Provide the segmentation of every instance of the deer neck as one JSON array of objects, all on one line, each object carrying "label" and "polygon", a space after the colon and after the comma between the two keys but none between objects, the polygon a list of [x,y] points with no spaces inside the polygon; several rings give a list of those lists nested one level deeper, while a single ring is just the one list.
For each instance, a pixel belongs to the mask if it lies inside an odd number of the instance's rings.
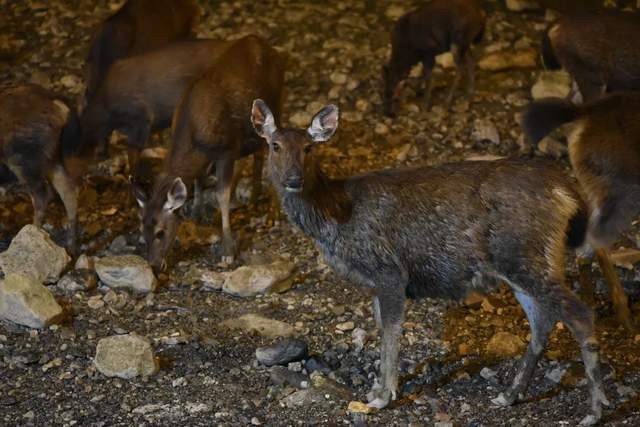
[{"label": "deer neck", "polygon": [[283,206],[290,220],[295,224],[306,234],[318,241],[324,241],[333,237],[338,226],[349,221],[352,211],[352,202],[351,197],[344,188],[344,180],[335,180],[328,178],[316,163],[312,162],[305,172],[303,192],[299,193],[293,193],[279,190]]}]

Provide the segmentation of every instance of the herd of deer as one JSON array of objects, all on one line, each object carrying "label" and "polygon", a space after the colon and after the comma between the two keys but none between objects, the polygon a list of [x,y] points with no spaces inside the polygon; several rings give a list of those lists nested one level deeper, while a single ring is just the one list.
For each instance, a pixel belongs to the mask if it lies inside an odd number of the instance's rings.
[{"label": "herd of deer", "polygon": [[[127,136],[130,171],[135,175],[140,150],[146,146],[151,133],[171,126],[172,142],[162,170],[149,194],[133,182],[151,265],[164,269],[164,260],[176,236],[181,210],[196,179],[215,169],[222,220],[224,256],[235,254],[229,216],[234,161],[251,154],[254,158],[253,197],[260,191],[264,148],[268,150],[268,175],[290,220],[315,241],[328,263],[342,276],[374,290],[374,312],[381,335],[381,383],[370,406],[381,408],[396,398],[398,345],[406,299],[424,297],[461,298],[471,290],[489,291],[498,283],[507,283],[524,309],[531,328],[531,340],[511,386],[492,402],[510,406],[524,392],[556,321],[564,321],[579,343],[591,394],[590,410],[581,423],[596,424],[608,402],[602,387],[592,310],[564,286],[566,248],[592,248],[609,282],[616,311],[627,327],[632,322],[624,293],[606,252],[640,210],[640,96],[632,92],[640,87],[640,48],[633,41],[640,33],[640,17],[633,13],[609,11],[565,15],[550,26],[543,37],[542,56],[547,67],[563,67],[575,80],[585,102],[579,106],[562,99],[539,100],[525,108],[522,123],[526,138],[532,145],[563,123],[575,123],[567,144],[576,182],[551,160],[511,159],[378,171],[346,178],[328,178],[313,158],[314,146],[328,141],[338,128],[339,108],[330,104],[317,113],[307,129],[283,128],[280,123],[283,102],[284,60],[262,37],[248,36],[232,41],[192,39],[199,9],[189,0],[131,0],[98,27],[86,63],[86,90],[77,112],[45,89],[26,84],[9,87],[0,95],[0,140],[3,161],[27,186],[33,200],[35,225],[41,225],[52,185],[63,201],[68,219],[68,248],[76,252],[78,181],[93,158],[106,154],[110,134],[116,129]],[[472,45],[482,40],[487,15],[475,0],[434,0],[400,18],[391,33],[392,51],[389,63],[383,67],[383,107],[386,115],[396,114],[395,102],[412,66],[421,61],[429,98],[435,55],[452,50],[458,70],[446,102],[451,102],[464,70],[472,93],[474,69]]]}]

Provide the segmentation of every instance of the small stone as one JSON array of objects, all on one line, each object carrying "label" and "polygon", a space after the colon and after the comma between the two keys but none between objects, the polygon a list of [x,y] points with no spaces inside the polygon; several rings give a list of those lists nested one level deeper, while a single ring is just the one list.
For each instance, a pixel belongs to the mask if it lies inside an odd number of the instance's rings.
[{"label": "small stone", "polygon": [[76,261],[74,268],[79,270],[86,269],[90,270],[95,271],[94,258],[90,257],[85,254],[81,254]]},{"label": "small stone", "polygon": [[13,273],[32,278],[36,282],[40,283],[49,282],[56,282],[67,265],[71,260],[64,248],[57,246],[45,231],[33,225],[26,225],[17,234],[6,251],[0,254],[0,268],[6,276]]},{"label": "small stone", "polygon": [[559,366],[545,373],[545,378],[546,378],[552,381],[557,384],[560,383],[566,372],[566,368],[562,367],[563,366]]},{"label": "small stone", "polygon": [[472,132],[471,137],[477,142],[483,142],[487,141],[494,144],[500,144],[500,136],[497,127],[490,120],[486,119],[479,119],[474,122],[474,128]]},{"label": "small stone", "polygon": [[357,352],[361,351],[366,343],[367,339],[367,333],[364,329],[360,328],[354,328],[351,334],[352,338],[352,342],[355,348],[356,352]]},{"label": "small stone", "polygon": [[490,302],[487,298],[484,298],[482,302],[481,307],[484,312],[491,313],[495,312],[495,308]]},{"label": "small stone", "polygon": [[505,2],[508,10],[519,12],[521,11],[534,10],[538,10],[540,7],[535,1],[531,0],[506,0]]},{"label": "small stone", "polygon": [[347,410],[352,413],[369,414],[372,410],[372,408],[366,404],[362,402],[356,401],[353,401],[349,402]]},{"label": "small stone", "polygon": [[343,73],[335,72],[334,72],[330,75],[330,79],[334,84],[341,85],[345,84],[347,81],[347,75]]},{"label": "small stone", "polygon": [[151,375],[158,371],[158,366],[153,354],[151,344],[148,339],[134,334],[117,335],[101,339],[98,343],[94,363],[97,369],[103,374],[109,377],[117,377],[125,379],[130,379],[140,375],[145,376]]},{"label": "small stone", "polygon": [[312,404],[322,402],[326,400],[322,392],[316,389],[312,388],[305,389],[299,390],[289,395],[282,400],[283,405],[289,408],[293,408],[312,405]]},{"label": "small stone", "polygon": [[397,4],[392,4],[386,9],[385,14],[386,17],[392,20],[396,20],[402,16],[407,12],[407,9]]},{"label": "small stone", "polygon": [[308,347],[305,341],[298,339],[283,339],[269,346],[257,348],[255,353],[258,361],[264,365],[268,366],[279,365],[285,365],[290,362],[300,361],[307,357],[308,353]]},{"label": "small stone", "polygon": [[304,389],[308,388],[310,384],[310,380],[308,376],[301,373],[292,371],[282,366],[273,366],[269,371],[271,380],[277,385],[281,386],[285,385],[289,385],[298,389]]},{"label": "small stone", "polygon": [[149,292],[154,291],[157,285],[157,281],[149,264],[142,257],[135,255],[119,255],[117,256],[109,256],[96,259],[95,264],[96,271],[101,281],[110,287],[117,288],[126,288],[141,292]]},{"label": "small stone", "polygon": [[361,112],[365,113],[370,111],[371,109],[371,105],[368,101],[363,99],[360,99],[356,101],[356,109]]},{"label": "small stone", "polygon": [[205,268],[192,265],[183,277],[181,277],[181,281],[190,284],[200,284],[203,290],[212,291],[218,291],[222,289],[224,282],[229,274],[228,272],[219,272]]},{"label": "small stone", "polygon": [[455,67],[455,62],[454,57],[452,52],[447,52],[436,56],[436,64],[445,69],[451,69]]},{"label": "small stone", "polygon": [[565,98],[570,94],[572,86],[572,80],[569,74],[564,71],[545,71],[540,74],[536,83],[532,86],[531,93],[533,99],[535,100],[548,97],[561,98]]},{"label": "small stone", "polygon": [[468,307],[474,309],[476,309],[480,307],[483,300],[484,300],[484,296],[481,294],[477,292],[473,291],[470,291],[465,297],[463,304]]},{"label": "small stone", "polygon": [[385,124],[381,122],[377,122],[375,125],[374,130],[375,134],[380,135],[387,135],[389,132],[389,127]]},{"label": "small stone", "polygon": [[517,336],[508,332],[498,332],[490,339],[486,347],[487,353],[500,357],[512,357],[520,355],[525,346],[524,342]]},{"label": "small stone", "polygon": [[318,372],[314,372],[311,376],[311,380],[314,387],[319,390],[324,394],[328,394],[338,399],[349,400],[353,397],[353,393],[350,388],[331,379]]},{"label": "small stone", "polygon": [[73,293],[79,291],[87,291],[96,288],[97,284],[96,275],[94,271],[87,269],[77,269],[71,271],[63,276],[57,283],[58,288],[68,293]]},{"label": "small stone", "polygon": [[503,51],[491,53],[483,57],[478,63],[478,67],[483,70],[490,71],[502,71],[510,69],[517,69],[534,68],[537,64],[537,52],[533,49],[527,49],[514,52],[507,52]]},{"label": "small stone", "polygon": [[83,87],[82,80],[78,76],[74,75],[65,75],[60,79],[60,83],[67,89],[71,92],[75,94],[80,93]]},{"label": "small stone", "polygon": [[325,375],[327,375],[331,372],[331,368],[329,366],[325,361],[317,357],[311,357],[305,361],[305,369],[310,376],[314,372],[319,372]]},{"label": "small stone", "polygon": [[88,307],[95,310],[104,307],[105,303],[102,299],[102,295],[96,295],[91,297],[90,297],[87,302]]},{"label": "small stone", "polygon": [[346,332],[353,330],[355,327],[355,325],[353,321],[349,321],[341,323],[340,323],[336,325],[336,329],[339,331]]},{"label": "small stone", "polygon": [[43,328],[60,320],[63,314],[62,309],[48,289],[40,283],[36,281],[31,277],[27,277],[15,274],[10,274],[4,280],[0,282],[0,318],[22,325],[32,328]]},{"label": "small stone", "polygon": [[223,292],[233,295],[243,297],[248,297],[271,292],[281,292],[290,288],[292,282],[291,278],[294,268],[292,263],[284,261],[277,261],[270,264],[242,266],[237,269],[228,275],[225,280],[222,288]]},{"label": "small stone", "polygon": [[483,367],[480,372],[480,376],[485,380],[489,380],[493,379],[497,375],[497,371],[495,371],[487,367]]},{"label": "small stone", "polygon": [[247,314],[238,318],[230,319],[223,322],[223,325],[231,329],[240,329],[249,332],[255,332],[262,336],[269,337],[289,337],[295,334],[295,328],[287,323],[280,321],[263,317],[256,314]]}]

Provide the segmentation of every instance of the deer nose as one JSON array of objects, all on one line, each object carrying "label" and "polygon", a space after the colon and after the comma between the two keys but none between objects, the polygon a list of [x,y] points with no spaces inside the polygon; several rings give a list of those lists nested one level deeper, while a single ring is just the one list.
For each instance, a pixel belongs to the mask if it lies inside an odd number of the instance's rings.
[{"label": "deer nose", "polygon": [[284,187],[286,191],[291,192],[298,193],[302,191],[304,181],[302,177],[300,176],[289,176],[291,177],[287,177],[283,183],[283,187]]}]

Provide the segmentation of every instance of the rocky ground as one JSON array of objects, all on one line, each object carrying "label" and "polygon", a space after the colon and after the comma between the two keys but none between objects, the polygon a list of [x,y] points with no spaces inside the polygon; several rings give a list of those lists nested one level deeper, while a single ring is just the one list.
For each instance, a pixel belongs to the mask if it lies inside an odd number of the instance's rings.
[{"label": "rocky ground", "polygon": [[[169,261],[170,269],[155,282],[142,268],[129,270],[124,280],[140,283],[139,292],[120,287],[122,255],[141,253],[135,205],[127,197],[123,156],[115,150],[113,158],[99,166],[83,183],[80,217],[84,254],[97,257],[98,282],[87,257],[60,281],[37,269],[59,305],[58,324],[33,330],[7,321],[0,323],[0,425],[270,425],[349,424],[366,425],[576,425],[584,414],[588,397],[578,347],[562,324],[558,324],[524,401],[509,408],[495,408],[490,402],[509,381],[530,333],[522,311],[508,289],[461,303],[426,300],[409,304],[401,344],[402,397],[389,408],[364,415],[358,405],[377,379],[378,342],[368,295],[339,278],[323,263],[312,243],[286,221],[272,195],[265,195],[255,207],[246,206],[246,177],[240,184],[237,209],[232,214],[233,227],[240,240],[241,254],[233,265],[221,263],[216,256],[219,217],[210,226],[187,222]],[[343,113],[338,137],[318,151],[331,175],[351,174],[377,168],[438,163],[475,157],[519,155],[518,110],[531,99],[531,89],[540,74],[536,50],[548,19],[543,11],[508,12],[501,1],[485,1],[489,21],[473,98],[458,97],[450,113],[440,106],[453,73],[440,67],[435,75],[434,107],[427,111],[417,94],[418,79],[404,93],[399,116],[393,120],[381,116],[380,67],[388,56],[388,30],[393,20],[418,1],[241,1],[202,3],[205,13],[198,32],[202,37],[229,38],[252,32],[263,35],[288,56],[286,116],[292,124],[304,125],[324,103],[337,102]],[[82,91],[81,68],[92,28],[119,5],[105,0],[0,1],[0,85],[31,80],[73,99]],[[640,335],[626,332],[616,324],[598,268],[593,269],[598,291],[595,305],[606,378],[605,389],[613,405],[604,412],[604,425],[640,425]],[[2,251],[31,217],[30,198],[18,184],[5,186],[0,207]],[[288,343],[294,361],[271,369],[268,349],[256,354],[257,348],[277,343],[277,335],[296,336],[305,342]],[[638,268],[618,268],[630,297],[636,322],[640,316]],[[56,202],[44,228],[61,243],[63,210]],[[554,156],[567,165],[563,145],[551,139],[538,148],[536,155]],[[562,76],[546,76],[551,82],[542,92],[568,89]],[[619,245],[634,249],[638,244],[637,226]],[[48,265],[46,256],[23,260],[31,266]],[[25,284],[17,279],[6,280],[18,288]],[[118,373],[113,364],[131,364]],[[136,264],[136,259],[124,258],[126,265]],[[571,282],[578,281],[571,264]],[[132,356],[119,348],[136,349]],[[138,373],[152,374],[126,379]]]}]

